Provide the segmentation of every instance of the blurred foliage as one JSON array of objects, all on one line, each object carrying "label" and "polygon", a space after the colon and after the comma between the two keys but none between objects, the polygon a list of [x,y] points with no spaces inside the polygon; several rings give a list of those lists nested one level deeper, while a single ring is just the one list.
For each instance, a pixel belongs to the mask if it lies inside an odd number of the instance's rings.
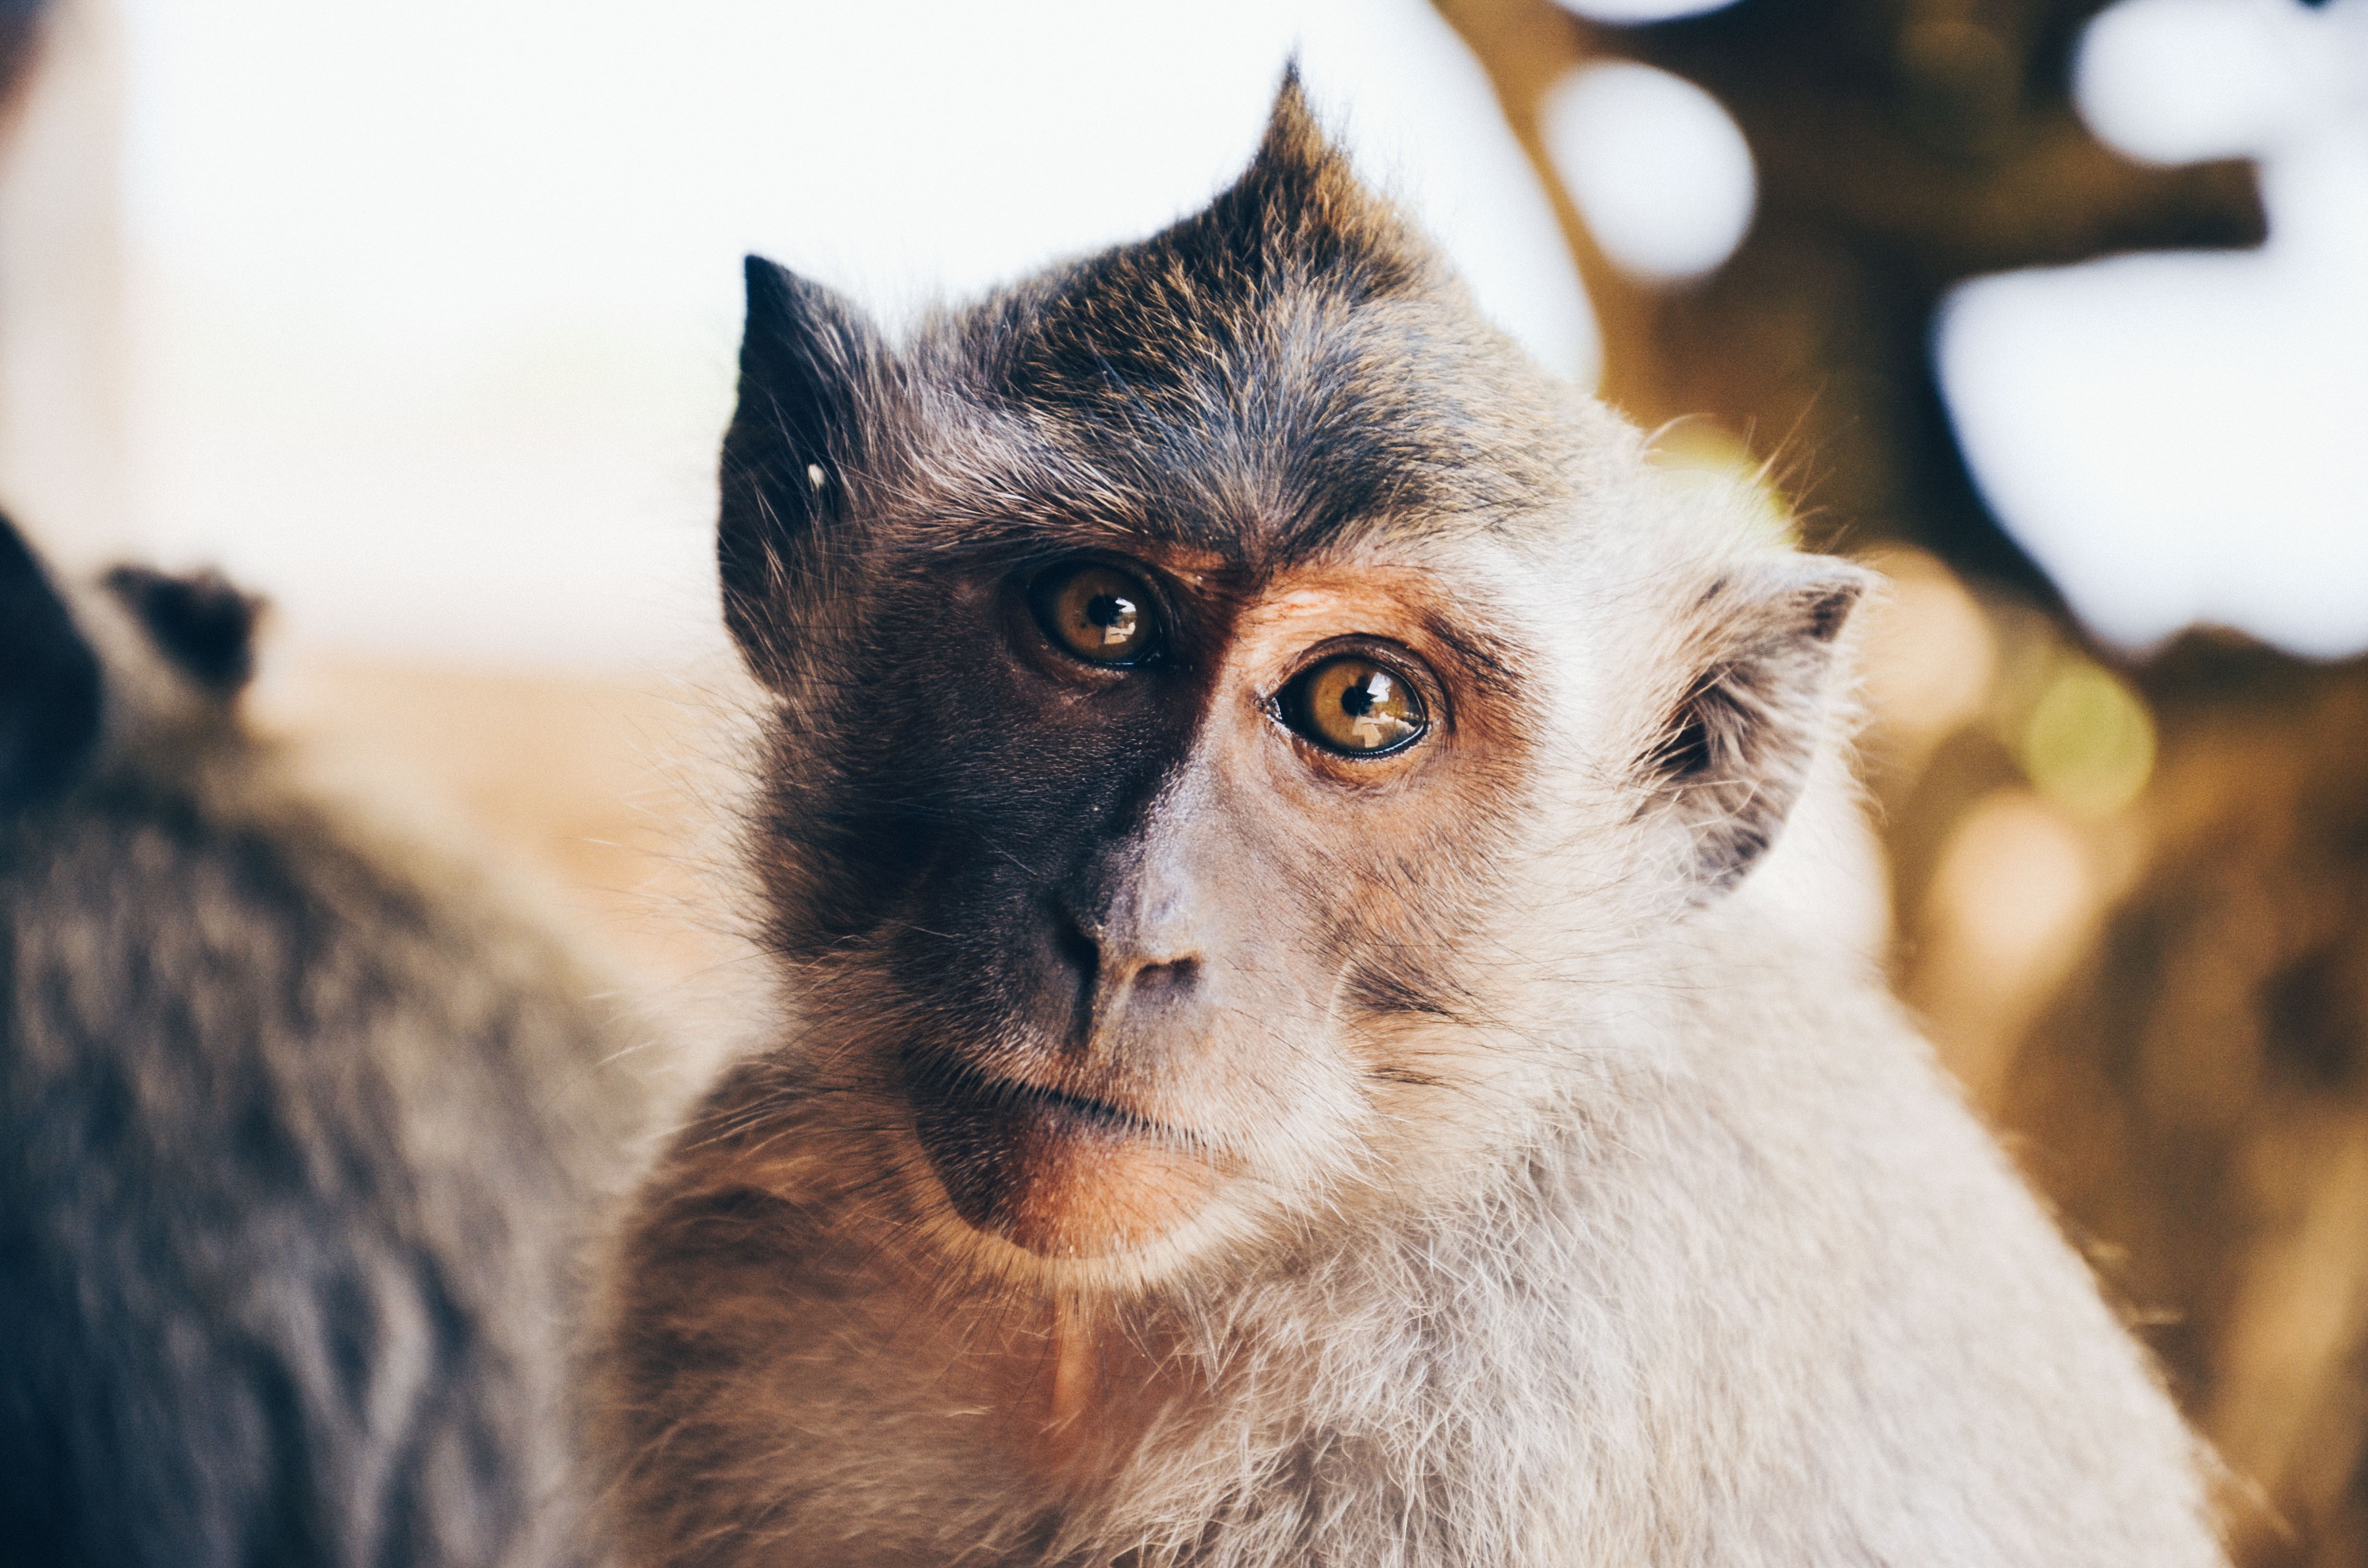
[{"label": "blurred foliage", "polygon": [[1866,768],[1891,855],[1897,983],[1974,1100],[2000,1128],[2156,1348],[2182,1403],[2226,1459],[2231,1544],[2247,1568],[2368,1562],[2368,661],[2317,667],[2232,635],[2195,631],[2136,667],[2120,663],[2072,619],[2056,590],[1984,506],[1955,441],[1928,349],[1935,305],[1964,278],[2131,250],[2257,244],[2265,222],[2249,165],[2139,165],[2097,142],[2070,105],[2070,55],[2097,0],[1746,0],[1702,17],[1634,28],[1590,25],[1541,0],[1437,0],[1487,66],[1516,131],[1557,191],[1538,129],[1540,100],[1568,72],[1598,58],[1634,59],[1683,75],[1718,97],[1743,130],[1759,170],[1759,210],[1738,253],[1706,279],[1658,289],[1610,266],[1566,198],[1558,210],[1604,330],[1604,395],[1650,428],[1680,416],[1666,461],[1771,465],[1811,545],[1868,553],[1896,584],[1870,620]]},{"label": "blurred foliage", "polygon": [[2159,168],[2130,162],[2098,142],[2070,104],[2069,51],[2100,0],[1747,0],[1699,17],[1634,28],[1589,25],[1543,0],[1439,0],[1490,70],[1517,133],[1556,190],[1539,134],[1539,100],[1567,71],[1592,59],[1628,58],[1686,76],[1718,97],[1744,132],[1759,172],[1759,212],[1738,252],[1707,279],[1663,290],[1626,276],[1605,260],[1567,199],[1559,210],[1606,338],[1603,395],[1649,429],[1677,417],[1712,415],[1776,463],[1819,547],[1896,538],[1926,545],[1959,570],[2011,585],[2052,606],[2055,590],[1986,510],[1956,447],[1926,345],[1935,305],[1949,288],[1973,276],[2136,249],[2257,245],[2266,226],[2251,165],[2233,161]]}]

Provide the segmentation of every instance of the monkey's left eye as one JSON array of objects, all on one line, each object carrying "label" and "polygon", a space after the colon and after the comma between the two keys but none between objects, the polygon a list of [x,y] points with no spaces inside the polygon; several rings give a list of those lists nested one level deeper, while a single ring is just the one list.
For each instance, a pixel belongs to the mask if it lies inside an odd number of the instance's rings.
[{"label": "monkey's left eye", "polygon": [[1418,691],[1402,673],[1359,654],[1344,654],[1321,662],[1294,680],[1281,696],[1280,713],[1291,727],[1326,748],[1350,756],[1372,756],[1399,750],[1422,736],[1429,723]]},{"label": "monkey's left eye", "polygon": [[1055,567],[1038,577],[1029,590],[1030,602],[1045,634],[1067,652],[1089,663],[1110,667],[1142,664],[1158,650],[1159,628],[1152,598],[1141,581],[1121,571],[1094,562]]}]

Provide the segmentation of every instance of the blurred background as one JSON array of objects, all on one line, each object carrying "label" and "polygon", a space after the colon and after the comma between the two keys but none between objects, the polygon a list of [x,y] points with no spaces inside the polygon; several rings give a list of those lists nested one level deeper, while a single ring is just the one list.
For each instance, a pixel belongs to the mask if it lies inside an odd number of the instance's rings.
[{"label": "blurred background", "polygon": [[1896,583],[1870,633],[1866,771],[1890,854],[1898,986],[2162,1358],[2179,1398],[2226,1459],[2233,1537],[2246,1564],[2368,1564],[2368,0],[1221,0],[1188,7],[1072,0],[995,6],[485,0],[0,0],[0,500],[61,562],[219,563],[278,606],[257,717],[345,756],[386,788],[442,800],[546,877],[658,982],[690,986],[732,954],[699,914],[701,734],[729,681],[709,558],[714,448],[732,399],[740,254],[756,249],[850,292],[893,321],[1060,256],[1142,234],[1203,202],[1248,156],[1285,57],[1297,51],[1322,114],[1455,255],[1485,308],[1540,358],[1657,429],[1660,461],[1751,479],[1804,542],[1874,561]]}]

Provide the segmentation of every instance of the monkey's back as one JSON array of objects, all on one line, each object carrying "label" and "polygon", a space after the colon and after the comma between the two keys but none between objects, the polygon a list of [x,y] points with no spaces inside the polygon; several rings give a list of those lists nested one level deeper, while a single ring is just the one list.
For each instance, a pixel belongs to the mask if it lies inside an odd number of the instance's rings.
[{"label": "monkey's back", "polygon": [[558,1405],[574,1251],[638,1107],[603,1062],[632,1042],[593,976],[473,873],[371,833],[285,786],[270,755],[238,739],[176,758],[106,763],[73,790],[0,825],[0,1559],[46,1563],[483,1563],[546,1558],[568,1547]]}]

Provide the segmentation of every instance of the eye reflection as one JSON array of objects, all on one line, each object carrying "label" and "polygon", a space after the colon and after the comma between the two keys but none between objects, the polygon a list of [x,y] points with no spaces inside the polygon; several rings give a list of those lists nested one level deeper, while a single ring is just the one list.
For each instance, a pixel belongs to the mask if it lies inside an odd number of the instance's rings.
[{"label": "eye reflection", "polygon": [[1158,624],[1150,597],[1140,581],[1121,571],[1094,562],[1055,567],[1038,577],[1029,592],[1030,602],[1045,634],[1071,654],[1092,664],[1121,667],[1142,663],[1158,649]]},{"label": "eye reflection", "polygon": [[1428,720],[1418,692],[1403,675],[1364,655],[1345,654],[1322,662],[1295,680],[1283,695],[1281,713],[1292,729],[1326,748],[1349,756],[1376,756],[1395,751],[1413,743],[1428,729]]}]

